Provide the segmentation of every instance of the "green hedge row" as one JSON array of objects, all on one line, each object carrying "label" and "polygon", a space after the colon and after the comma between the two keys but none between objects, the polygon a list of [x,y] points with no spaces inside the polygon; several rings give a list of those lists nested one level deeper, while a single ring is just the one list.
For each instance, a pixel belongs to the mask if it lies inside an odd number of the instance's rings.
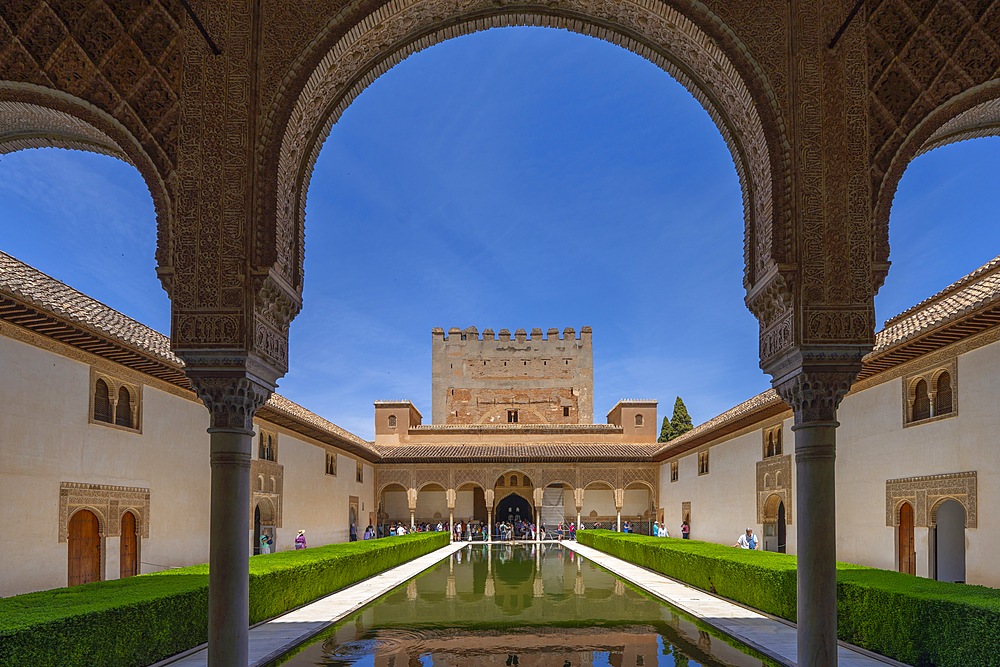
[{"label": "green hedge row", "polygon": [[[199,565],[146,575],[40,592],[0,599],[0,665],[133,667],[149,664],[207,641],[208,597],[208,565]],[[250,623],[260,622],[447,545],[448,533],[421,533],[406,536],[325,546],[250,558]]]},{"label": "green hedge row", "polygon": [[[911,665],[947,667],[1000,667],[1000,591],[991,588],[941,582],[900,573],[838,562],[838,638]],[[593,530],[578,532],[577,539],[581,543],[735,601],[794,622],[796,615],[796,556],[747,550],[692,540],[666,539]]]}]

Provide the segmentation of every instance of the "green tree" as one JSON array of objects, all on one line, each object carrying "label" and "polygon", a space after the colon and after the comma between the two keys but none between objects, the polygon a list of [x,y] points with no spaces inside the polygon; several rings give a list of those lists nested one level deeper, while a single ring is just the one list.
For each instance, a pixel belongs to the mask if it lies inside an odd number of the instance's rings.
[{"label": "green tree", "polygon": [[691,418],[682,399],[678,396],[675,401],[673,415],[670,421],[670,426],[671,434],[669,439],[675,438],[693,429]]},{"label": "green tree", "polygon": [[658,438],[658,442],[666,442],[670,440],[673,436],[673,432],[671,426],[670,420],[666,415],[663,418],[660,434]]}]

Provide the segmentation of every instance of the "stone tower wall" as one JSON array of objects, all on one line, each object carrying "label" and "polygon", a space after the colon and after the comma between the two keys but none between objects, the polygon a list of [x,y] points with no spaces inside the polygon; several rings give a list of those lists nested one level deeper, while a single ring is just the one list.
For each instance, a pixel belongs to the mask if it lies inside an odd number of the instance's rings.
[{"label": "stone tower wall", "polygon": [[593,424],[593,360],[591,327],[582,327],[578,338],[574,329],[549,329],[544,336],[541,329],[533,329],[530,336],[521,328],[512,335],[504,328],[497,335],[489,328],[480,335],[475,326],[462,330],[454,327],[446,333],[438,327],[432,331],[432,421],[436,424],[487,424],[508,423],[511,411],[516,411],[518,424]]}]

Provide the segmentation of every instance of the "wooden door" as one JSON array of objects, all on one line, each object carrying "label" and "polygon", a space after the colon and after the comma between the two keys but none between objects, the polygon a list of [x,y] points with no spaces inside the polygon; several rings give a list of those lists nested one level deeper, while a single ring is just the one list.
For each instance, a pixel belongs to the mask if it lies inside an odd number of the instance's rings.
[{"label": "wooden door", "polygon": [[127,512],[122,516],[120,543],[120,578],[135,576],[138,572],[138,545],[137,522],[134,514]]},{"label": "wooden door", "polygon": [[914,539],[914,518],[912,505],[905,503],[900,507],[899,514],[898,539],[899,563],[899,571],[913,575],[916,573],[916,559]]},{"label": "wooden door", "polygon": [[68,572],[68,585],[72,586],[101,580],[101,560],[99,526],[98,518],[91,512],[87,510],[79,510],[70,519],[68,533],[68,551],[69,555]]},{"label": "wooden door", "polygon": [[778,553],[786,553],[787,528],[786,527],[786,512],[783,502],[780,502],[778,507],[777,530],[777,549]]}]

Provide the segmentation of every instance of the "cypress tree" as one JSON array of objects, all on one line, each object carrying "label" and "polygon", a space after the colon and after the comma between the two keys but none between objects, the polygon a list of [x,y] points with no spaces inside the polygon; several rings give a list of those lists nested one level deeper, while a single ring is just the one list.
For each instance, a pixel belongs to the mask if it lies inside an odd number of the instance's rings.
[{"label": "cypress tree", "polygon": [[670,425],[672,433],[671,438],[675,438],[693,429],[691,418],[682,399],[678,396],[675,402],[673,414]]},{"label": "cypress tree", "polygon": [[667,442],[673,437],[673,433],[670,421],[668,417],[664,415],[662,423],[661,431],[657,441],[660,442]]}]

